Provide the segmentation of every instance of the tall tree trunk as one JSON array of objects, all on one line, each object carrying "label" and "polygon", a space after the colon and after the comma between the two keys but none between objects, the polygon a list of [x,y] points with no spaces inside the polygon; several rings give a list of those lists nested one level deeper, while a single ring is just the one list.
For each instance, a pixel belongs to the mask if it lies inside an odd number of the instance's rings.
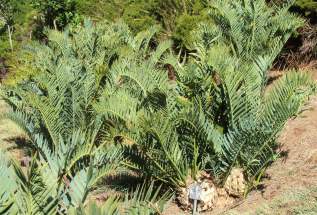
[{"label": "tall tree trunk", "polygon": [[57,30],[58,30],[57,26],[56,19],[53,20],[54,29]]},{"label": "tall tree trunk", "polygon": [[11,51],[13,51],[13,47],[12,36],[11,28],[9,24],[7,24],[8,32],[9,40]]}]

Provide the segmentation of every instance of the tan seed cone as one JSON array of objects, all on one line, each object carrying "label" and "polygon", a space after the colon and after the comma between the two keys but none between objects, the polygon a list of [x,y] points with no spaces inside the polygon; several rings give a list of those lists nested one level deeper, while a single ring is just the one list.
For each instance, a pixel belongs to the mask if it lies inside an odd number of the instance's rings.
[{"label": "tan seed cone", "polygon": [[225,183],[224,187],[228,194],[235,197],[241,197],[244,195],[246,187],[246,181],[243,173],[243,169],[239,168],[236,168],[232,169],[230,174]]}]

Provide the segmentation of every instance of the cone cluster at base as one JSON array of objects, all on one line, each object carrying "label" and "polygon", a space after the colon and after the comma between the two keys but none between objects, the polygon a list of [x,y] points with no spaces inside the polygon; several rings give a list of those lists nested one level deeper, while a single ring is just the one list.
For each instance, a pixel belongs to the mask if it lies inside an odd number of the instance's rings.
[{"label": "cone cluster at base", "polygon": [[246,181],[242,169],[234,168],[231,172],[226,181],[223,187],[217,187],[212,178],[209,174],[205,172],[201,172],[195,182],[190,176],[187,180],[186,183],[187,186],[179,189],[177,193],[177,199],[180,205],[183,209],[188,210],[192,209],[193,202],[189,197],[189,190],[191,186],[195,183],[199,184],[202,190],[198,207],[198,210],[201,211],[211,210],[215,208],[224,208],[231,205],[235,202],[236,198],[239,198],[243,196],[246,188]]}]

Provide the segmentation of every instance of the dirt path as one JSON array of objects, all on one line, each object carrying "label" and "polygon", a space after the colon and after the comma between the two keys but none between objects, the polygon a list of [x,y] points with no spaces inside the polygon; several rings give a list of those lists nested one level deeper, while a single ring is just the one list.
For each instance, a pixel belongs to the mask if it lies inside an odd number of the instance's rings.
[{"label": "dirt path", "polygon": [[[4,149],[8,150],[11,154],[13,154],[16,159],[21,159],[21,157],[24,157],[22,148],[21,143],[24,137],[23,133],[12,121],[8,120],[4,120],[0,118],[0,150]],[[7,111],[8,111],[8,108],[4,101],[0,100],[0,116]]]}]

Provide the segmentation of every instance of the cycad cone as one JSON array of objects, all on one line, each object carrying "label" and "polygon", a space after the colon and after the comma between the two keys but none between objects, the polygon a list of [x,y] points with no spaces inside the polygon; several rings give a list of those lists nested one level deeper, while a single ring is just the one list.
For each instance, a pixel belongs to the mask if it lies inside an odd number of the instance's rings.
[{"label": "cycad cone", "polygon": [[235,197],[241,197],[244,195],[246,187],[246,183],[245,178],[243,172],[243,170],[239,168],[233,168],[231,172],[227,179],[225,184],[224,187],[228,194]]},{"label": "cycad cone", "polygon": [[220,188],[216,186],[212,179],[212,178],[209,174],[205,172],[201,172],[198,177],[197,181],[195,181],[189,176],[186,182],[187,186],[183,187],[178,190],[178,195],[177,199],[182,208],[186,210],[192,209],[193,202],[189,197],[189,188],[195,183],[199,183],[202,189],[201,198],[198,205],[200,211],[211,210],[215,208],[223,208],[229,205],[234,203],[234,198],[241,197],[244,193],[245,188],[246,184],[242,169],[235,168],[231,172],[231,173],[226,181],[224,188]]}]

